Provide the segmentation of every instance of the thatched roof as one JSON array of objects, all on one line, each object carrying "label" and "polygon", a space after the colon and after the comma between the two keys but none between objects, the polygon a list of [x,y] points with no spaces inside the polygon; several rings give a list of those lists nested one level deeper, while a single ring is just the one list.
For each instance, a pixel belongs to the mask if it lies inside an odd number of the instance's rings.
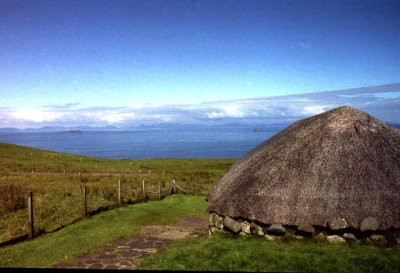
[{"label": "thatched roof", "polygon": [[371,216],[380,221],[379,229],[387,229],[392,227],[400,228],[400,134],[383,122],[365,113],[350,107],[339,107],[327,112],[298,121],[258,146],[234,164],[221,180],[214,186],[209,195],[208,211],[221,215],[252,220],[267,224],[278,223],[289,225],[297,225],[302,222],[314,225],[326,226],[327,220],[338,218],[346,219],[350,227],[357,228],[362,219]]}]

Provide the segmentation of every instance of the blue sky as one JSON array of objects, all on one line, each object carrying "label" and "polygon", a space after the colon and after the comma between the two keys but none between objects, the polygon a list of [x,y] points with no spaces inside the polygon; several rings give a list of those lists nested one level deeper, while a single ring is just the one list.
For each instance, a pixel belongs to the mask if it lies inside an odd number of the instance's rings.
[{"label": "blue sky", "polygon": [[[103,121],[103,124],[119,124],[127,120],[138,123],[140,119],[129,119],[137,109],[148,109],[148,116],[155,118],[160,114],[157,109],[172,109],[167,105],[190,105],[198,108],[206,102],[240,100],[251,98],[289,95],[387,84],[400,82],[400,1],[300,1],[148,1],[116,1],[96,0],[36,1],[0,0],[0,127],[13,125],[29,127],[52,123],[62,108],[64,120],[57,123],[74,124],[83,118],[76,111],[96,112],[99,122],[112,108],[115,113]],[[236,106],[226,106],[226,113],[234,113]],[[263,107],[256,99],[252,101],[254,108]],[[216,112],[214,118],[222,117],[223,113]],[[396,101],[397,88],[392,99]],[[330,102],[335,105],[342,101]]]}]

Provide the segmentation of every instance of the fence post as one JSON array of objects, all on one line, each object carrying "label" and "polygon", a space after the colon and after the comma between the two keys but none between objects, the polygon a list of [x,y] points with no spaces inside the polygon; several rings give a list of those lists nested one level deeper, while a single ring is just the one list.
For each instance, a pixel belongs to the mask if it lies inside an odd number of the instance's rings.
[{"label": "fence post", "polygon": [[79,172],[79,177],[81,177],[81,172]]},{"label": "fence post", "polygon": [[146,199],[145,184],[145,180],[142,180],[143,194],[143,199]]},{"label": "fence post", "polygon": [[66,170],[64,170],[64,177],[66,174]]},{"label": "fence post", "polygon": [[87,203],[86,186],[84,186],[83,189],[83,218],[86,219],[87,217]]},{"label": "fence post", "polygon": [[118,180],[118,199],[120,206],[122,202],[121,190],[122,192],[122,184],[121,180]]},{"label": "fence post", "polygon": [[30,238],[30,239],[34,237],[34,226],[33,209],[33,195],[32,191],[30,191],[28,197],[28,213],[29,231],[28,238]]},{"label": "fence post", "polygon": [[173,188],[172,193],[175,194],[176,194],[176,183],[174,178],[173,181]]},{"label": "fence post", "polygon": [[158,181],[158,199],[161,200],[161,183],[162,182]]}]

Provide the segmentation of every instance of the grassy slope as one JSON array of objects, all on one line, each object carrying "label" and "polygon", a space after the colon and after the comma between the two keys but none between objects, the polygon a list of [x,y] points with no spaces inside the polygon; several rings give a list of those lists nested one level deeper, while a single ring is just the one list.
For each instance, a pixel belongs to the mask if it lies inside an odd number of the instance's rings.
[{"label": "grassy slope", "polygon": [[[26,201],[27,192],[33,191],[34,197],[35,219],[35,230],[51,231],[79,219],[82,214],[82,199],[81,188],[85,185],[88,189],[88,208],[91,213],[101,208],[110,208],[115,206],[118,200],[117,196],[119,178],[123,183],[122,191],[124,202],[138,202],[142,197],[142,180],[146,180],[146,189],[148,198],[156,198],[155,193],[158,189],[158,183],[161,183],[162,192],[166,193],[174,178],[178,185],[191,192],[200,195],[205,195],[210,187],[222,176],[234,161],[230,159],[162,159],[140,160],[118,160],[94,158],[69,154],[65,154],[8,144],[0,143],[0,242],[8,240],[27,233],[27,215],[25,207],[15,210],[9,209],[9,203],[16,202],[5,200],[11,195]],[[13,191],[8,188],[14,186]]]},{"label": "grassy slope", "polygon": [[62,262],[72,261],[74,256],[96,250],[100,249],[110,243],[120,238],[128,236],[137,235],[141,226],[145,225],[160,224],[172,224],[182,217],[188,215],[201,215],[206,214],[206,204],[204,197],[194,196],[174,195],[166,198],[161,201],[152,201],[123,207],[98,214],[87,220],[81,221],[66,227],[54,233],[44,235],[33,240],[6,247],[0,248],[0,267],[50,267]]},{"label": "grassy slope", "polygon": [[33,170],[40,173],[58,173],[60,174],[64,172],[78,174],[79,171],[83,174],[100,173],[122,173],[137,172],[141,169],[145,174],[149,169],[153,173],[161,174],[164,169],[166,174],[178,174],[182,173],[201,174],[205,168],[208,172],[220,172],[221,168],[225,171],[234,161],[233,159],[147,159],[139,160],[117,159],[105,159],[69,154],[60,153],[38,149],[16,145],[0,143],[0,173],[4,175],[5,167],[10,172],[16,173],[17,169],[21,172],[25,172],[29,173]]},{"label": "grassy slope", "polygon": [[353,243],[354,244],[333,245],[325,242],[301,241],[271,242],[261,238],[252,238],[234,237],[225,235],[211,238],[201,238],[178,241],[168,248],[149,257],[140,264],[140,269],[163,270],[196,270],[219,271],[270,271],[275,272],[279,271],[314,272],[400,272],[400,249],[386,249]]}]

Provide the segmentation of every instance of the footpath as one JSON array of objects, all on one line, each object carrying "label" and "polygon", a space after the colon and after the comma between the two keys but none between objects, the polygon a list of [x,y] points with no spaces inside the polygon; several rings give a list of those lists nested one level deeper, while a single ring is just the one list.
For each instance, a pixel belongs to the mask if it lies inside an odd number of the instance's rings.
[{"label": "footpath", "polygon": [[193,238],[207,235],[208,225],[208,217],[186,217],[181,219],[178,223],[173,226],[146,226],[141,228],[140,237],[134,237],[122,239],[117,241],[98,252],[88,254],[78,257],[74,263],[63,263],[58,265],[57,268],[84,269],[137,269],[140,260],[156,252],[165,248],[175,240],[186,238]]}]

